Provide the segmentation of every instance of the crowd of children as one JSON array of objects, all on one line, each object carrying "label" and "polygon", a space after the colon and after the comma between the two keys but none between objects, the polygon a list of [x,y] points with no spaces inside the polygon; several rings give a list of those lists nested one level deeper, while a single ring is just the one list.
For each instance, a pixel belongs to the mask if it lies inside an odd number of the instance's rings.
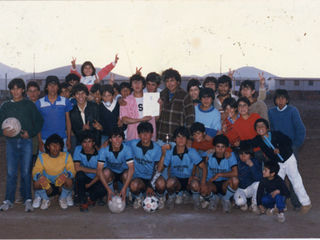
[{"label": "crowd of children", "polygon": [[[91,62],[85,62],[81,68],[81,76],[76,70],[74,58],[71,71],[61,85],[57,76],[47,76],[44,90],[47,95],[39,100],[40,88],[36,82],[29,82],[26,89],[24,81],[18,78],[12,80],[8,85],[13,99],[3,103],[0,109],[0,123],[11,116],[17,118],[21,124],[21,133],[15,136],[14,130],[4,129],[0,134],[6,137],[7,183],[5,200],[1,206],[0,210],[5,211],[13,207],[13,203],[24,203],[27,213],[37,208],[44,210],[50,206],[52,196],[59,195],[59,204],[63,210],[78,204],[81,212],[88,212],[90,206],[105,204],[103,198],[107,195],[107,201],[117,194],[125,201],[136,209],[140,208],[144,197],[155,196],[159,199],[159,210],[165,207],[172,209],[177,204],[192,202],[196,211],[207,207],[214,212],[220,199],[225,213],[230,213],[233,206],[245,211],[250,208],[255,214],[267,213],[272,215],[278,213],[278,222],[285,221],[286,198],[291,196],[294,209],[306,214],[311,208],[311,201],[305,189],[297,167],[298,149],[305,139],[305,129],[297,109],[289,105],[289,93],[283,89],[278,89],[273,96],[276,107],[268,109],[263,100],[266,98],[263,73],[259,74],[260,80],[259,99],[255,98],[255,87],[252,81],[248,80],[241,82],[239,97],[231,94],[233,71],[219,78],[207,77],[202,86],[198,79],[190,79],[187,86],[187,92],[180,87],[181,79],[180,73],[173,69],[167,69],[160,75],[154,72],[148,74],[145,80],[139,69],[130,78],[129,82],[114,83],[114,74],[107,85],[100,84],[101,79],[113,69],[119,59],[116,54],[115,61],[103,68],[97,75]],[[160,92],[159,107],[159,115],[155,117],[143,115],[144,93]],[[15,195],[17,183],[17,173],[19,164],[21,176],[19,197],[15,202]],[[290,192],[283,180],[287,175],[291,183]],[[165,86],[164,90],[158,89],[162,79]],[[35,192],[32,202],[31,181]],[[25,90],[29,99],[24,98]]]}]

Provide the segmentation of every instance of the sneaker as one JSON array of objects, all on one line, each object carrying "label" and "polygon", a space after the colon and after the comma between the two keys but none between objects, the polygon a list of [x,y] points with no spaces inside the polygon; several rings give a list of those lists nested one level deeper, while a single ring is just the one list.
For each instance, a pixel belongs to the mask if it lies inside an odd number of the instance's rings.
[{"label": "sneaker", "polygon": [[279,212],[277,218],[278,222],[284,222],[285,221],[285,217],[283,212],[280,213]]},{"label": "sneaker", "polygon": [[222,197],[223,212],[226,213],[230,213],[231,211],[231,202],[228,200],[224,200]]},{"label": "sneaker", "polygon": [[73,201],[72,196],[67,196],[66,200],[67,202],[68,207],[70,207],[74,206],[74,202]]},{"label": "sneaker", "polygon": [[200,197],[199,197],[195,199],[194,202],[194,209],[195,211],[199,211],[201,208],[201,206]]},{"label": "sneaker", "polygon": [[28,212],[34,211],[33,204],[32,205],[32,201],[33,200],[30,199],[26,200],[25,205],[25,211]]},{"label": "sneaker", "polygon": [[311,210],[312,206],[311,204],[303,206],[302,205],[300,212],[301,215],[303,215],[307,213]]},{"label": "sneaker", "polygon": [[74,203],[74,206],[79,206],[80,204],[79,200],[78,195],[74,195],[74,201],[73,199]]},{"label": "sneaker", "polygon": [[294,211],[300,211],[302,206],[301,205],[298,205],[294,206]]},{"label": "sneaker", "polygon": [[209,210],[215,211],[216,210],[219,199],[217,196],[213,199],[210,199],[209,208]]},{"label": "sneaker", "polygon": [[169,197],[167,201],[166,208],[169,209],[173,209],[174,207],[175,197]]},{"label": "sneaker", "polygon": [[140,208],[142,204],[142,200],[143,200],[141,196],[141,198],[137,197],[135,199],[134,206],[133,204],[134,209],[139,209]]},{"label": "sneaker", "polygon": [[62,210],[63,209],[64,210],[68,208],[68,206],[66,198],[62,198],[60,199],[59,200],[59,204]]},{"label": "sneaker", "polygon": [[41,204],[40,210],[41,208],[41,210],[45,210],[49,208],[48,207],[52,204],[51,203],[50,199],[46,200],[47,199],[42,199]]},{"label": "sneaker", "polygon": [[[182,200],[184,204],[188,204],[192,203],[192,196],[186,193],[183,193],[182,198]],[[201,198],[200,196],[200,201],[202,199],[203,200],[202,196]]]},{"label": "sneaker", "polygon": [[209,206],[210,202],[205,200],[201,202],[201,206],[203,209]]},{"label": "sneaker", "polygon": [[176,195],[175,201],[175,205],[176,204],[178,205],[182,203],[182,196]]},{"label": "sneaker", "polygon": [[258,215],[262,214],[261,213],[261,212],[258,206],[254,204],[252,204],[251,209],[252,207],[252,212]]},{"label": "sneaker", "polygon": [[158,209],[163,209],[165,205],[165,199],[166,201],[165,196],[162,197],[160,197],[159,200],[159,204]]},{"label": "sneaker", "polygon": [[276,207],[274,208],[269,208],[266,212],[266,213],[268,216],[272,216],[278,213],[278,209]]},{"label": "sneaker", "polygon": [[20,197],[16,199],[15,203],[20,204],[24,203],[23,202],[23,197],[22,196],[18,196]]},{"label": "sneaker", "polygon": [[36,209],[40,207],[41,205],[41,199],[42,198],[38,197],[34,199],[33,203],[32,207],[33,205],[33,208],[37,208]]},{"label": "sneaker", "polygon": [[81,212],[88,212],[89,211],[88,206],[88,204],[86,203],[82,203],[84,204],[80,204],[79,207]]},{"label": "sneaker", "polygon": [[13,205],[9,200],[5,200],[1,206],[0,207],[0,211],[6,211],[13,207]]},{"label": "sneaker", "polygon": [[92,207],[95,206],[95,202],[90,199],[90,197],[87,198],[87,203],[88,207]]},{"label": "sneaker", "polygon": [[102,197],[98,199],[97,202],[98,206],[104,206],[105,204],[104,199],[103,201],[103,197]]},{"label": "sneaker", "polygon": [[248,205],[246,204],[243,206],[239,208],[243,211],[247,211],[248,209]]}]

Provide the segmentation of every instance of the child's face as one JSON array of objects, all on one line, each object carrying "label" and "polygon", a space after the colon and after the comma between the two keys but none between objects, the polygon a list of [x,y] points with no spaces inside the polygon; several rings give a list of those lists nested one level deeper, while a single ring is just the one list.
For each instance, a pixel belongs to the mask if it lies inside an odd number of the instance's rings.
[{"label": "child's face", "polygon": [[119,94],[123,95],[121,96],[125,98],[131,94],[131,90],[128,88],[122,88],[121,91],[121,93]]},{"label": "child's face", "polygon": [[104,94],[103,92],[102,99],[104,102],[108,102],[112,103],[113,101],[113,96],[110,92],[106,91]]},{"label": "child's face", "polygon": [[226,145],[225,145],[221,143],[218,143],[214,146],[215,150],[216,156],[220,158],[224,157],[224,156],[226,149]]},{"label": "child's face", "polygon": [[189,93],[192,99],[195,100],[199,98],[199,95],[200,91],[198,86],[193,86],[189,89]]},{"label": "child's face", "polygon": [[276,98],[276,104],[279,108],[280,110],[283,109],[288,102],[288,101],[285,97],[281,96],[280,96]]},{"label": "child's face", "polygon": [[240,101],[238,105],[238,112],[242,115],[247,115],[249,112],[249,108],[248,104],[242,101]]},{"label": "child's face", "polygon": [[243,87],[242,87],[241,91],[241,95],[247,97],[249,99],[251,99],[253,95],[255,92],[255,90],[252,90],[251,87],[245,86]]},{"label": "child's face", "polygon": [[81,143],[81,145],[83,148],[85,153],[87,154],[91,153],[94,149],[94,144],[95,144],[92,139],[88,139],[90,138],[86,139]]},{"label": "child's face", "polygon": [[80,91],[76,92],[74,97],[75,97],[76,100],[78,105],[82,105],[86,103],[86,100],[87,96],[85,92],[83,91]]},{"label": "child's face", "polygon": [[205,138],[205,133],[202,133],[201,131],[197,131],[193,133],[193,137],[195,141],[199,143],[200,142],[202,142]]},{"label": "child's face", "polygon": [[153,134],[150,132],[141,132],[139,135],[139,137],[143,146],[148,146],[150,145]]},{"label": "child's face", "polygon": [[225,108],[224,112],[226,113],[227,117],[233,118],[236,113],[236,109],[231,107],[229,105]]},{"label": "child's face", "polygon": [[59,156],[61,148],[60,144],[58,143],[50,143],[48,147],[50,156],[55,157]]},{"label": "child's face", "polygon": [[87,76],[91,76],[93,72],[93,70],[91,66],[90,65],[86,65],[83,70],[84,75]]},{"label": "child's face", "polygon": [[68,88],[63,88],[62,87],[60,96],[64,97],[68,99],[70,98],[70,92]]},{"label": "child's face", "polygon": [[268,130],[266,126],[263,122],[260,122],[256,124],[256,130],[257,134],[259,134],[261,136],[265,136],[267,134],[267,130]]},{"label": "child's face", "polygon": [[59,87],[57,84],[51,83],[47,85],[48,95],[56,95],[58,93]]},{"label": "child's face", "polygon": [[185,146],[187,142],[187,138],[183,136],[180,134],[179,133],[175,139],[176,145],[180,147],[184,147]]},{"label": "child's face", "polygon": [[243,162],[245,162],[251,158],[250,154],[247,154],[243,152],[243,153],[238,156],[240,156],[240,160]]},{"label": "child's face", "polygon": [[133,91],[138,93],[142,92],[143,88],[143,84],[142,81],[135,80],[133,81],[132,82],[132,87]]},{"label": "child's face", "polygon": [[93,93],[94,101],[95,103],[99,105],[101,101],[101,96],[100,91],[97,91]]},{"label": "child's face", "polygon": [[120,149],[121,143],[122,145],[123,140],[122,136],[118,135],[113,135],[110,140],[112,147],[115,151],[116,148],[116,150]]},{"label": "child's face", "polygon": [[24,90],[21,88],[19,88],[15,85],[10,91],[13,97],[13,101],[19,101],[23,99],[23,94]]},{"label": "child's face", "polygon": [[150,81],[147,81],[146,85],[147,89],[147,91],[151,93],[153,92],[157,92],[158,84],[154,82]]},{"label": "child's face", "polygon": [[213,101],[212,97],[211,97],[205,96],[207,97],[202,97],[201,100],[201,102],[204,108],[206,108],[206,109],[211,107],[213,102]]},{"label": "child's face", "polygon": [[27,90],[27,94],[30,100],[34,102],[38,100],[40,93],[40,91],[36,88],[38,87],[34,87],[32,86]]},{"label": "child's face", "polygon": [[270,169],[269,169],[265,167],[264,166],[263,173],[263,178],[273,178],[275,174],[274,173],[270,173]]},{"label": "child's face", "polygon": [[216,86],[214,82],[209,82],[205,84],[205,88],[212,88],[215,93],[216,89]]}]

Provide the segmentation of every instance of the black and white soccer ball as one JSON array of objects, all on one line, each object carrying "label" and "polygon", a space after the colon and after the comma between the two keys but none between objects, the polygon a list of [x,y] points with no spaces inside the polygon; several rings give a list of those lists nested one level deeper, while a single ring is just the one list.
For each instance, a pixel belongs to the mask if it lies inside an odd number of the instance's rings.
[{"label": "black and white soccer ball", "polygon": [[152,196],[150,197],[146,197],[142,203],[142,206],[145,211],[149,213],[153,213],[157,210],[159,205],[159,201],[156,197]]},{"label": "black and white soccer ball", "polygon": [[108,202],[108,206],[111,212],[115,213],[119,213],[123,212],[126,206],[126,205],[125,201],[122,201],[122,198],[119,196],[115,196],[111,198],[113,199],[112,200]]}]

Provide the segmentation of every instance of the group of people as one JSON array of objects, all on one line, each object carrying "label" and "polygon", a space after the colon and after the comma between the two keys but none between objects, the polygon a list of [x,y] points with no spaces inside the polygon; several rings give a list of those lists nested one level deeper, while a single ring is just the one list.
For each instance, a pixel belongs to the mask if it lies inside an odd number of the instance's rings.
[{"label": "group of people", "polygon": [[[44,87],[45,97],[39,99],[40,89],[37,82],[29,81],[26,88],[24,81],[19,78],[11,80],[8,86],[13,98],[3,103],[0,109],[0,123],[12,116],[21,122],[21,133],[16,133],[14,129],[5,128],[1,133],[6,139],[7,180],[5,202],[0,206],[0,210],[5,211],[13,207],[13,202],[25,204],[25,209],[28,213],[36,208],[44,210],[50,206],[52,196],[59,195],[59,204],[63,210],[78,204],[81,212],[88,212],[91,206],[104,204],[103,198],[107,195],[107,201],[117,194],[125,201],[136,209],[141,207],[143,199],[147,196],[156,196],[159,200],[159,210],[165,207],[172,209],[175,204],[192,203],[196,211],[207,207],[211,210],[216,210],[220,198],[224,213],[231,212],[232,206],[245,210],[249,209],[258,214],[267,213],[272,215],[278,213],[278,222],[285,221],[286,198],[290,197],[295,210],[305,214],[311,209],[311,201],[307,194],[297,167],[298,149],[303,143],[306,131],[297,109],[289,104],[289,93],[284,89],[277,89],[274,94],[275,107],[268,109],[264,101],[266,94],[263,74],[259,74],[260,80],[259,97],[255,98],[255,83],[249,80],[243,81],[240,86],[239,96],[231,94],[233,71],[218,78],[210,77],[205,78],[202,85],[198,79],[190,79],[187,86],[187,91],[181,88],[181,76],[178,71],[170,68],[159,74],[152,72],[144,78],[139,68],[130,78],[129,82],[114,83],[114,74],[108,84],[100,84],[101,79],[115,67],[119,59],[116,54],[115,60],[104,68],[97,74],[92,62],[85,62],[81,67],[81,75],[76,71],[76,58],[72,60],[71,72],[62,84],[56,76],[48,76]],[[144,93],[160,92],[158,116],[144,116]],[[20,181],[19,198],[15,201],[18,168],[19,164],[21,176]],[[287,175],[291,183],[290,192],[283,180]],[[32,200],[31,182],[35,192]],[[165,87],[162,91],[159,87],[162,81]],[[25,90],[29,99],[24,98]]]}]

